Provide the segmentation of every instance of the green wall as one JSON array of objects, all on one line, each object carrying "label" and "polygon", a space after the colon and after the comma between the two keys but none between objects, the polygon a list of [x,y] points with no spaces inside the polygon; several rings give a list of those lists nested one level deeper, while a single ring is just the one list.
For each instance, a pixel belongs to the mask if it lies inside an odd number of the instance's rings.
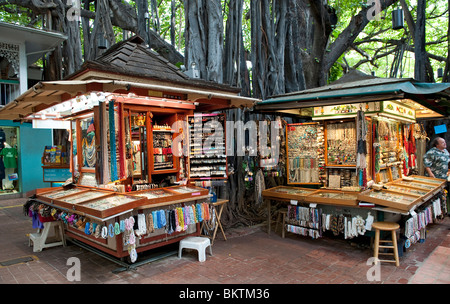
[{"label": "green wall", "polygon": [[52,145],[52,129],[33,129],[31,123],[22,123],[5,120],[0,120],[0,127],[4,126],[9,127],[18,127],[18,169],[20,188],[20,192],[24,195],[28,192],[38,188],[50,187],[50,183],[43,183],[43,173],[41,159],[45,145]]}]

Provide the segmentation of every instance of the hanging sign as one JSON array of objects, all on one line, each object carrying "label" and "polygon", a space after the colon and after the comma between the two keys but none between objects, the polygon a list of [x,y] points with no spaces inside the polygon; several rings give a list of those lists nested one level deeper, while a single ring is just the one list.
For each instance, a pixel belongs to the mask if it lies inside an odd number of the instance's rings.
[{"label": "hanging sign", "polygon": [[414,109],[402,104],[400,104],[394,101],[384,101],[383,100],[382,105],[383,103],[382,112],[400,117],[402,117],[415,120],[416,116],[415,111]]},{"label": "hanging sign", "polygon": [[358,110],[362,110],[366,113],[374,113],[380,111],[380,102],[369,102],[367,103],[344,104],[338,105],[322,106],[318,107],[314,107],[313,117],[328,117],[333,118],[333,116],[347,116],[352,117],[356,116]]},{"label": "hanging sign", "polygon": [[445,124],[442,125],[434,126],[435,131],[435,135],[436,134],[446,133],[447,132],[447,128]]}]

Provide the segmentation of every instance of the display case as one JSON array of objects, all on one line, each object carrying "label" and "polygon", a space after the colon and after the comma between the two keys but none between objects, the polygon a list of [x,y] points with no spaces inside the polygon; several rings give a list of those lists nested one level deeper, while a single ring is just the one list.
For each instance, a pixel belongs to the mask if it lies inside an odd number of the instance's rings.
[{"label": "display case", "polygon": [[282,186],[278,186],[273,188],[267,189],[262,191],[262,195],[267,199],[284,200],[296,200],[301,202],[305,201],[307,196],[312,193],[318,191],[317,189],[313,189],[297,187]]},{"label": "display case", "polygon": [[432,184],[436,186],[445,187],[447,182],[446,181],[446,180],[435,178],[427,177],[423,176],[411,175],[406,178],[407,179],[412,179],[412,181],[417,182],[429,184]]},{"label": "display case", "polygon": [[133,195],[147,198],[143,205],[145,207],[157,204],[167,203],[165,202],[173,203],[181,200],[192,199],[196,199],[199,197],[203,197],[208,195],[209,191],[206,189],[190,185],[185,186],[177,186],[145,190],[133,192]]},{"label": "display case", "polygon": [[306,202],[313,203],[331,205],[353,206],[357,206],[359,201],[358,198],[358,194],[359,193],[355,192],[332,190],[321,189],[317,191],[310,194],[306,197]]},{"label": "display case", "polygon": [[153,174],[161,172],[165,170],[177,170],[177,162],[172,150],[173,135],[174,135],[173,131],[167,126],[152,126],[152,150],[153,164],[153,168],[152,172]]},{"label": "display case", "polygon": [[297,124],[288,124],[286,127],[286,136],[287,166],[287,184],[319,184],[324,182],[324,167],[325,163],[324,154],[324,140],[323,125],[319,123],[301,123]]},{"label": "display case", "polygon": [[200,114],[187,116],[187,123],[189,131],[189,154],[187,162],[189,180],[201,180],[226,179],[228,175],[226,151],[226,125],[225,114]]},{"label": "display case", "polygon": [[390,207],[402,211],[408,211],[415,206],[423,202],[423,198],[416,195],[395,192],[388,190],[375,190],[371,189],[363,192],[358,195],[358,199],[362,201],[367,202],[386,207]]},{"label": "display case", "polygon": [[36,195],[37,199],[50,204],[53,206],[66,209],[72,212],[100,219],[104,219],[135,208],[136,207],[145,202],[145,198],[129,195],[124,195],[111,191],[93,188],[77,187],[69,189],[60,188],[47,192],[43,192]]}]

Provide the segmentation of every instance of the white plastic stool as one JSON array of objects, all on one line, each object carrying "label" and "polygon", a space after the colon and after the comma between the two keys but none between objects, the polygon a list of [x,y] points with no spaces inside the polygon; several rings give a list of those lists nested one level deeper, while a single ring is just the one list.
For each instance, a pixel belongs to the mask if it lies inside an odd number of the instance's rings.
[{"label": "white plastic stool", "polygon": [[179,247],[178,258],[181,258],[183,248],[194,249],[198,250],[198,257],[200,262],[204,262],[206,259],[206,248],[209,246],[210,255],[212,256],[212,248],[211,243],[209,238],[205,237],[188,237],[180,241]]},{"label": "white plastic stool", "polygon": [[[39,252],[46,248],[58,246],[62,245],[66,246],[63,227],[61,221],[54,221],[48,222],[43,223],[44,227],[41,232],[35,233],[30,233],[29,238],[29,246],[33,245],[33,252]],[[51,227],[54,227],[55,231],[55,235],[58,241],[50,243],[46,243],[49,232]]]}]

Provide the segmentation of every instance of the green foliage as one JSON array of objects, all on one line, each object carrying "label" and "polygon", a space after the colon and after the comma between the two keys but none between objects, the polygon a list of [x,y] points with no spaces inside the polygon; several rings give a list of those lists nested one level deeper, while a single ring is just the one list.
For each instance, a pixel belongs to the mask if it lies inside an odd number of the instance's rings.
[{"label": "green foliage", "polygon": [[[359,35],[354,43],[354,48],[348,49],[346,53],[337,61],[329,72],[329,81],[337,79],[342,73],[342,66],[348,65],[356,68],[368,74],[373,70],[379,77],[389,77],[391,66],[395,58],[394,56],[396,48],[402,43],[411,50],[405,52],[401,58],[402,65],[398,77],[413,77],[414,68],[413,40],[405,20],[405,29],[392,30],[392,11],[399,6],[399,2],[380,13],[380,20],[372,20]],[[448,1],[442,0],[427,0],[426,12],[427,16],[426,23],[426,50],[440,59],[448,57],[448,39],[447,35],[449,15]],[[334,8],[338,17],[338,21],[331,34],[329,44],[336,40],[344,29],[349,25],[351,18],[357,14],[371,2],[362,0],[329,0],[328,5]],[[0,8],[0,21],[33,27],[42,28],[41,18],[28,9],[11,4],[3,4]],[[160,34],[163,39],[170,42],[171,18],[171,0],[157,0],[160,27],[158,29],[154,23],[152,28]],[[175,47],[180,53],[184,53],[184,29],[185,25],[184,0],[176,0],[175,29]],[[250,0],[244,0],[244,11],[242,25],[245,51],[251,51],[251,25],[249,13],[250,7]],[[416,0],[405,0],[415,20],[416,8]],[[431,63],[434,70],[445,65],[444,61],[432,59]],[[116,42],[121,41],[123,33],[120,28],[114,27]],[[223,0],[224,28],[226,20],[229,0]],[[135,1],[127,0],[121,1],[135,7]],[[151,13],[151,6],[149,0],[149,10]]]}]

